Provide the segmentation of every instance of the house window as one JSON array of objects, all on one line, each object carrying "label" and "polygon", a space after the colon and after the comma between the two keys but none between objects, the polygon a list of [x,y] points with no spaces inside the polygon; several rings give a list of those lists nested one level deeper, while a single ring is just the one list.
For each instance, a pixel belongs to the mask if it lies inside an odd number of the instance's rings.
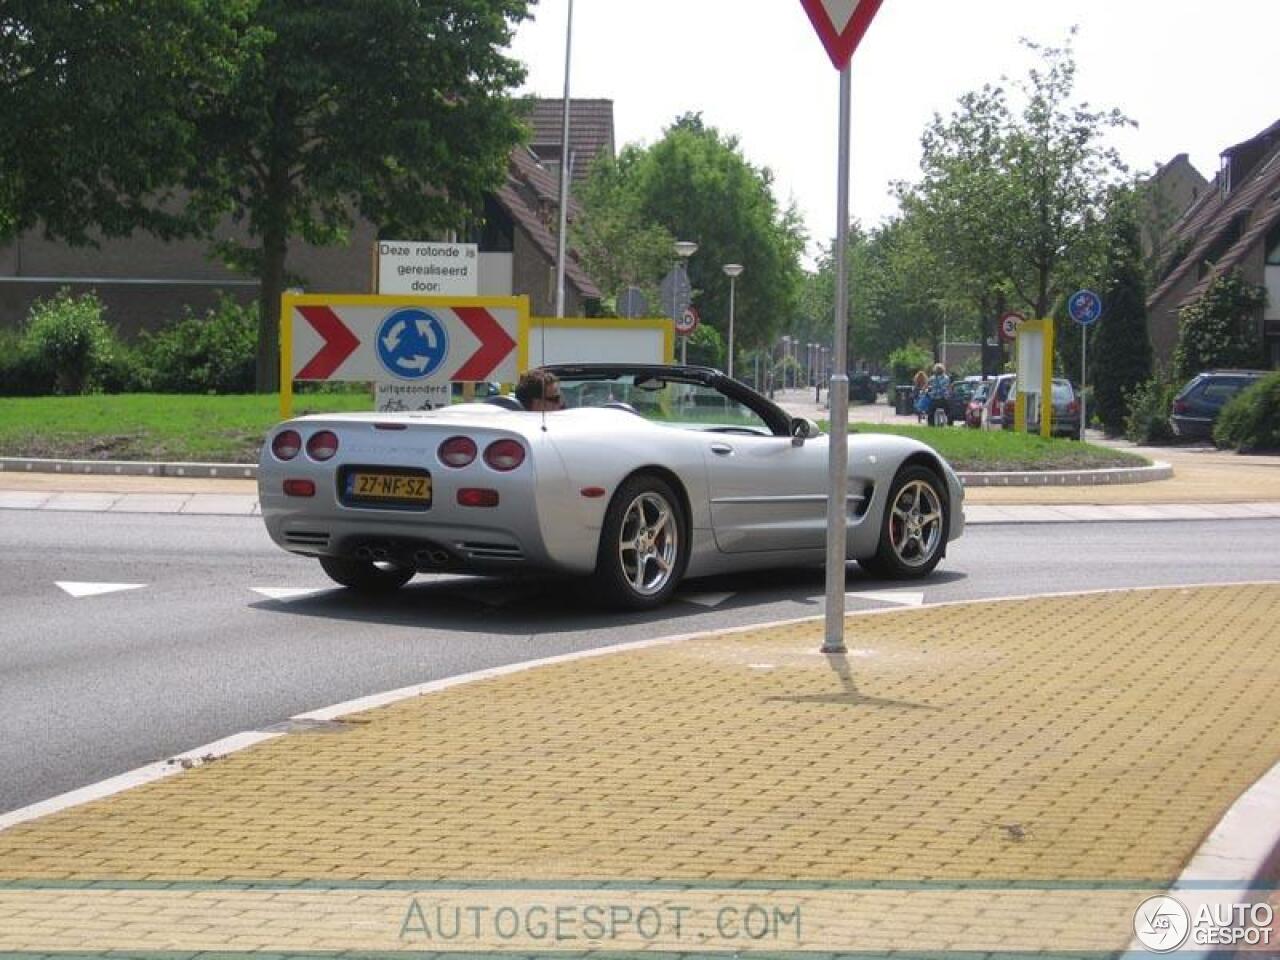
[{"label": "house window", "polygon": [[1219,175],[1219,182],[1222,198],[1225,199],[1230,195],[1231,189],[1231,159],[1230,155],[1222,155]]},{"label": "house window", "polygon": [[1267,266],[1280,266],[1280,222],[1269,233],[1266,242],[1266,255],[1265,262]]},{"label": "house window", "polygon": [[[1276,223],[1268,234],[1265,243],[1264,285],[1268,295],[1268,301],[1264,309],[1263,316],[1268,329],[1280,333],[1280,223]],[[1280,340],[1273,339],[1271,343],[1272,353],[1280,349]],[[1280,357],[1273,356],[1273,366],[1280,365]]]}]

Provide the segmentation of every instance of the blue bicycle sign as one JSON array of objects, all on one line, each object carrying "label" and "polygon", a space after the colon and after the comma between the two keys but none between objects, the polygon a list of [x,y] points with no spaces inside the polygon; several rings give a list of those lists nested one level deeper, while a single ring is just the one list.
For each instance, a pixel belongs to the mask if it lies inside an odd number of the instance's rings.
[{"label": "blue bicycle sign", "polygon": [[398,379],[422,380],[432,375],[442,364],[448,353],[448,337],[446,329],[439,319],[429,311],[421,308],[404,308],[392,312],[381,323],[377,332],[376,345],[378,358],[383,368]]},{"label": "blue bicycle sign", "polygon": [[1095,293],[1085,288],[1074,293],[1069,299],[1067,307],[1069,316],[1076,322],[1084,326],[1088,326],[1098,320],[1102,312],[1102,302],[1100,297]]}]

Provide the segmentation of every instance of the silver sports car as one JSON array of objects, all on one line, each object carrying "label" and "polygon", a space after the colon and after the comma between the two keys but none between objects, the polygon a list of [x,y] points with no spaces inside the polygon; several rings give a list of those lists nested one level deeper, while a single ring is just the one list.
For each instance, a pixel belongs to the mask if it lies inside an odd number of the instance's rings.
[{"label": "silver sports car", "polygon": [[[270,536],[287,551],[316,557],[332,580],[362,592],[396,589],[417,573],[537,571],[593,577],[602,596],[621,607],[646,608],[666,602],[682,578],[758,568],[822,564],[825,554],[829,440],[812,421],[791,417],[767,398],[713,369],[687,366],[584,364],[555,366],[566,409],[528,413],[510,396],[425,412],[332,414],[300,417],[274,427],[262,452],[258,483],[263,518]],[[848,556],[878,576],[915,579],[931,572],[963,528],[963,490],[953,470],[932,449],[907,437],[850,435],[847,504]]]}]

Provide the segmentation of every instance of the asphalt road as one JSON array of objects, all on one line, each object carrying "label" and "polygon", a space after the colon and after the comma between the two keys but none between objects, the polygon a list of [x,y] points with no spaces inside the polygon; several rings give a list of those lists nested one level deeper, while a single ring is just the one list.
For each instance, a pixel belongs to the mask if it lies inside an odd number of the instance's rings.
[{"label": "asphalt road", "polygon": [[[0,559],[0,811],[10,810],[244,730],[265,728],[298,713],[368,694],[503,664],[658,636],[821,614],[823,575],[818,568],[687,582],[671,605],[650,615],[617,615],[592,606],[580,584],[536,581],[514,583],[457,577],[418,578],[394,597],[372,602],[333,588],[315,562],[285,554],[269,542],[257,518],[4,511]],[[848,591],[886,591],[928,603],[1098,588],[1278,579],[1274,545],[1280,537],[1280,520],[971,526],[932,578],[919,584],[872,580],[851,564]],[[133,589],[76,597],[57,583],[135,584]],[[884,599],[851,596],[847,610],[883,608]],[[279,600],[254,591],[309,590],[316,592]]]}]

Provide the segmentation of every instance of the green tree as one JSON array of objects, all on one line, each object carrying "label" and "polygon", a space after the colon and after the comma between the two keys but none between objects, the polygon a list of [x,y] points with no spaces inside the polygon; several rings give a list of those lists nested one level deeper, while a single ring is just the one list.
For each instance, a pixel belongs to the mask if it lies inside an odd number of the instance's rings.
[{"label": "green tree", "polygon": [[1118,193],[1106,218],[1105,278],[1102,288],[1103,312],[1091,341],[1094,409],[1107,434],[1116,435],[1123,432],[1128,411],[1127,397],[1136,386],[1147,381],[1152,375],[1152,350],[1148,330],[1146,306],[1145,268],[1133,192]]},{"label": "green tree", "polygon": [[[874,237],[867,234],[856,221],[848,229],[846,254],[848,289],[846,344],[848,349],[847,369],[854,370],[863,362],[876,363],[880,357],[877,307],[880,301],[877,294],[880,284]],[[831,348],[834,341],[836,282],[835,240],[829,246],[822,248],[813,274],[807,274],[802,284],[796,315],[785,329],[804,343],[817,343]]]},{"label": "green tree", "polygon": [[725,263],[740,263],[746,268],[735,284],[735,349],[740,352],[770,343],[784,322],[795,314],[801,282],[800,256],[806,239],[796,209],[780,207],[773,194],[773,176],[768,169],[755,167],[744,158],[738,140],[704,124],[699,114],[689,114],[678,119],[657,143],[647,149],[631,146],[623,150],[618,169],[637,199],[644,221],[659,224],[678,239],[698,242],[700,248],[687,264],[701,321],[712,326],[727,340],[729,281],[721,269]]},{"label": "green tree", "polygon": [[1125,168],[1116,151],[1103,143],[1108,129],[1132,124],[1120,111],[1091,110],[1086,103],[1073,103],[1076,67],[1069,37],[1064,47],[1050,47],[1024,41],[1024,46],[1043,57],[1044,67],[1032,69],[1021,87],[1027,100],[1019,121],[1004,142],[1005,165],[1013,200],[1008,210],[1008,238],[1021,259],[1010,279],[1018,301],[1038,317],[1048,316],[1054,302],[1067,293],[1065,280],[1095,258],[1106,203]]},{"label": "green tree", "polygon": [[645,219],[637,193],[631,189],[622,169],[610,156],[602,155],[593,165],[591,174],[580,196],[585,215],[572,225],[570,239],[586,271],[608,297],[615,296],[627,287],[635,286],[642,290],[651,304],[658,305],[660,279],[672,267],[675,239],[665,227]]},{"label": "green tree", "polygon": [[1185,380],[1204,370],[1222,367],[1251,367],[1263,365],[1263,349],[1258,319],[1267,301],[1266,288],[1247,282],[1237,269],[1214,278],[1200,298],[1179,312],[1179,340],[1173,357],[1176,376]]},{"label": "green tree", "polygon": [[[1115,151],[1104,144],[1107,129],[1130,123],[1119,111],[1094,110],[1073,100],[1076,69],[1070,37],[1062,48],[1023,42],[1042,62],[1017,84],[1023,104],[1019,112],[1011,108],[1004,88],[989,85],[961,97],[956,111],[946,120],[936,116],[922,139],[922,181],[898,187],[905,210],[923,218],[921,228],[945,286],[951,315],[979,314],[984,342],[994,337],[996,319],[1008,306],[1044,318],[1063,295],[1072,276],[1080,276],[1095,261],[1102,213],[1111,190],[1124,170]],[[994,355],[983,364],[991,372]]]},{"label": "green tree", "polygon": [[226,92],[216,96],[197,119],[197,163],[186,177],[192,208],[210,226],[226,216],[247,226],[248,244],[221,243],[219,251],[232,266],[254,273],[262,280],[256,378],[260,391],[278,387],[279,301],[287,280],[287,249],[291,237],[319,245],[341,242],[357,214],[379,225],[383,236],[461,228],[470,214],[482,208],[483,194],[503,181],[509,150],[520,140],[521,124],[507,91],[523,78],[523,68],[505,53],[516,25],[527,16],[528,0],[258,0],[239,36],[245,59]]},{"label": "green tree", "polygon": [[241,61],[241,41],[250,0],[5,0],[0,31],[0,240],[39,226],[46,235],[75,244],[93,243],[99,234],[118,236],[142,227],[167,236],[190,230],[192,225],[170,191],[187,169],[202,160],[193,119],[227,88]]},{"label": "green tree", "polygon": [[[1007,309],[1011,296],[1011,277],[1017,272],[1017,255],[1004,233],[1015,201],[1006,176],[1004,143],[1014,122],[1002,87],[988,85],[962,96],[953,114],[945,119],[936,115],[922,137],[921,180],[915,185],[899,184],[897,189],[904,215],[915,221],[917,233],[922,236],[945,301],[952,306],[978,314],[983,344],[995,338],[997,318]],[[984,348],[984,372],[996,373],[1000,364],[994,351]]]}]

